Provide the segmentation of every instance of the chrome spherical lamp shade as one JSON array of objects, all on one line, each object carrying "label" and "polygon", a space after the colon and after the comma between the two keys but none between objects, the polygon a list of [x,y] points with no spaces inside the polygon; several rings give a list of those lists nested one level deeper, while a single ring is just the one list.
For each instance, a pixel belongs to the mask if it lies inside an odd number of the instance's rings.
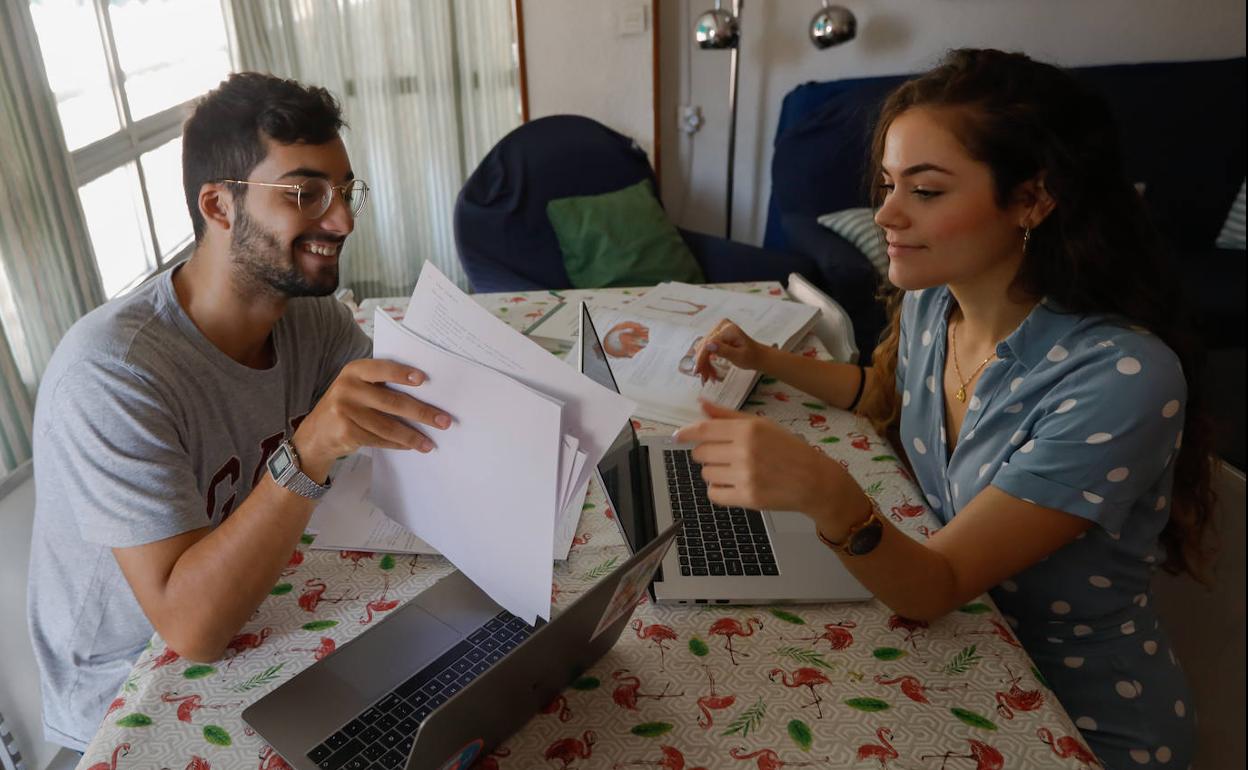
[{"label": "chrome spherical lamp shade", "polygon": [[700,48],[705,49],[731,49],[738,46],[740,31],[738,19],[731,13],[720,8],[718,1],[714,9],[705,12],[699,16],[695,24],[695,38]]},{"label": "chrome spherical lamp shade", "polygon": [[841,44],[853,39],[856,34],[856,18],[850,10],[842,6],[830,4],[829,0],[824,0],[822,8],[815,14],[810,23],[809,35],[812,42],[817,48],[824,49]]}]

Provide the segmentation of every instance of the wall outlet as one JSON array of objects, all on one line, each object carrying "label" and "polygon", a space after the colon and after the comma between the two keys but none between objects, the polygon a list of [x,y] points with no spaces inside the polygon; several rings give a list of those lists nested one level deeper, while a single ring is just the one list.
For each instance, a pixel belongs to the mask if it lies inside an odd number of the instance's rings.
[{"label": "wall outlet", "polygon": [[640,35],[644,34],[647,28],[646,21],[646,7],[644,3],[632,3],[622,8],[617,11],[617,34],[622,37]]},{"label": "wall outlet", "polygon": [[704,122],[700,106],[696,105],[682,105],[680,109],[679,122],[681,130],[688,135],[692,135],[699,131]]}]

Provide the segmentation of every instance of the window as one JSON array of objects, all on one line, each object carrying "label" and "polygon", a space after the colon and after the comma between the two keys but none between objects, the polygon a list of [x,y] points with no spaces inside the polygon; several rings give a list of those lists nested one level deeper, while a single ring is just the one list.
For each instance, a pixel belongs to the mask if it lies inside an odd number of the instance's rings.
[{"label": "window", "polygon": [[81,203],[106,295],[115,296],[188,252],[193,244],[192,227],[185,205],[181,177],[181,126],[190,102],[220,82],[229,73],[231,60],[222,0],[31,0],[30,7],[48,80],[54,94],[66,146],[71,155]]}]

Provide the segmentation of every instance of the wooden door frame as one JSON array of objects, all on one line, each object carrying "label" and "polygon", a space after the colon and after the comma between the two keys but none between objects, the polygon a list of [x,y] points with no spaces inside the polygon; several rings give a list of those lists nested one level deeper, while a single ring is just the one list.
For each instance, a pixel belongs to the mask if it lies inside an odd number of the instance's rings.
[{"label": "wooden door frame", "polygon": [[[650,19],[652,50],[652,130],[654,154],[653,168],[657,181],[661,182],[661,146],[660,93],[661,86],[660,69],[660,39],[661,0],[651,0]],[[522,123],[527,123],[530,119],[523,7],[523,0],[511,0],[512,14],[516,33]]]}]

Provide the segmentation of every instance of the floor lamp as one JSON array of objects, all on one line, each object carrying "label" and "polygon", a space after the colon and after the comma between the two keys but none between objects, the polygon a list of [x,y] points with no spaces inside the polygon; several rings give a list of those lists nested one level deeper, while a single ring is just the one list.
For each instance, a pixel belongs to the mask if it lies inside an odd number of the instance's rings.
[{"label": "floor lamp", "polygon": [[[733,0],[731,12],[724,10],[720,0],[715,0],[714,8],[700,15],[695,24],[695,39],[700,48],[707,50],[730,50],[729,110],[730,114],[727,162],[725,228],[725,238],[731,239],[734,179],[735,143],[740,54],[740,22],[743,0]],[[823,0],[823,6],[810,21],[809,38],[817,48],[823,49],[852,40],[856,33],[856,18],[847,8],[830,4],[830,0]]]}]

